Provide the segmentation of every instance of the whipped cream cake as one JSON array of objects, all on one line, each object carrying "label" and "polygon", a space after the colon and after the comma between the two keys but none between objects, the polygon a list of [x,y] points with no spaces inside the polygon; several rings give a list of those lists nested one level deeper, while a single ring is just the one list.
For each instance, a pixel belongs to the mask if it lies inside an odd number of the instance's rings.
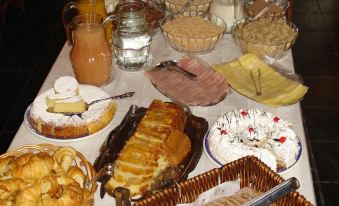
[{"label": "whipped cream cake", "polygon": [[[79,85],[77,81],[72,77],[61,77],[56,80],[53,88],[43,93],[36,98],[33,103],[29,113],[28,120],[31,126],[39,133],[48,137],[57,138],[76,138],[96,133],[110,123],[114,116],[116,109],[116,103],[112,100],[104,100],[91,105],[87,108],[87,104],[93,101],[109,97],[109,95],[98,87],[87,85]],[[80,113],[78,114],[70,115],[72,113]]]},{"label": "whipped cream cake", "polygon": [[217,120],[211,128],[209,133],[208,140],[209,149],[213,157],[222,164],[225,164],[248,155],[253,155],[259,158],[273,170],[278,172],[290,167],[296,162],[301,147],[300,142],[292,128],[292,124],[284,120],[267,112],[259,111],[261,110],[250,108],[252,109],[242,109],[229,112],[225,114]]}]

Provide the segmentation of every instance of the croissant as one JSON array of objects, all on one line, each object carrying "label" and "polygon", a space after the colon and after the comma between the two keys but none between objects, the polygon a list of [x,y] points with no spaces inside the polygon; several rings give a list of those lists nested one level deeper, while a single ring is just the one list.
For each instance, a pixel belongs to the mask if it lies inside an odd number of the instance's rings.
[{"label": "croissant", "polygon": [[26,164],[31,158],[31,157],[35,155],[32,153],[27,153],[25,154],[24,154],[17,158],[13,161],[11,163],[11,167],[14,167],[20,165],[18,166]]},{"label": "croissant", "polygon": [[81,188],[80,188],[78,184],[74,182],[68,185],[63,186],[63,195],[59,198],[54,198],[48,197],[42,198],[43,206],[82,206],[82,204],[84,201],[84,190]]},{"label": "croissant", "polygon": [[39,184],[35,184],[25,189],[21,190],[15,199],[15,206],[41,206],[43,205],[41,199],[40,195],[41,195],[40,185]]},{"label": "croissant", "polygon": [[57,176],[61,176],[65,175],[65,172],[63,168],[56,162],[54,162],[53,165],[53,170]]},{"label": "croissant", "polygon": [[5,199],[9,198],[12,194],[25,188],[29,186],[29,183],[27,183],[23,181],[20,179],[6,179],[8,180],[4,180],[0,181],[0,199]]},{"label": "croissant", "polygon": [[27,163],[26,163],[22,165],[19,164],[14,167],[11,172],[12,176],[18,178],[31,180],[32,179],[39,179],[47,176],[51,174],[53,165],[53,161],[50,156],[46,153],[39,153],[39,155],[32,156]]},{"label": "croissant", "polygon": [[65,176],[59,176],[61,177],[57,177],[57,181],[59,185],[67,185],[75,183],[78,184],[73,178]]},{"label": "croissant", "polygon": [[62,147],[55,152],[53,156],[53,160],[61,166],[65,172],[68,171],[68,170],[71,165],[73,160],[76,155],[76,151],[73,148],[69,147]]},{"label": "croissant", "polygon": [[66,176],[73,178],[80,186],[81,187],[83,187],[84,186],[85,176],[83,172],[80,168],[75,166],[71,166],[68,171],[67,170]]},{"label": "croissant", "polygon": [[60,187],[58,183],[57,178],[56,176],[48,176],[36,182],[40,185],[41,194],[48,194],[50,196],[56,196],[56,195],[59,191]]},{"label": "croissant", "polygon": [[10,200],[4,199],[0,199],[0,206],[12,206],[12,202]]},{"label": "croissant", "polygon": [[11,156],[7,156],[9,157],[1,158],[0,161],[0,174],[1,176],[8,172],[10,169],[9,164],[13,159],[13,157]]},{"label": "croissant", "polygon": [[83,203],[84,199],[84,192],[82,188],[81,189],[77,183],[73,183],[68,185],[67,185],[62,189],[64,189],[63,194],[64,195],[60,198],[58,199],[66,199],[70,198],[71,199],[77,204],[74,205],[81,205]]}]

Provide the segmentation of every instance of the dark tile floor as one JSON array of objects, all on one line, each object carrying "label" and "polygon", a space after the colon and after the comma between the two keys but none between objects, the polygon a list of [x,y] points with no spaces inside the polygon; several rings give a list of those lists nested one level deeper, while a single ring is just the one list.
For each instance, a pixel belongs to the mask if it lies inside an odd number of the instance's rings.
[{"label": "dark tile floor", "polygon": [[[302,108],[308,140],[314,183],[318,205],[339,205],[339,120],[339,4],[338,0],[295,0],[296,2],[293,14],[293,21],[301,31],[293,50],[295,69],[303,78],[305,84],[311,88],[302,103]],[[6,13],[6,21],[0,25],[0,89],[1,93],[0,98],[0,153],[5,152],[11,140],[22,121],[24,112],[29,103],[33,100],[50,69],[65,41],[65,33],[60,19],[61,9],[67,0],[25,0],[24,9],[17,8],[15,4],[10,4]]]}]

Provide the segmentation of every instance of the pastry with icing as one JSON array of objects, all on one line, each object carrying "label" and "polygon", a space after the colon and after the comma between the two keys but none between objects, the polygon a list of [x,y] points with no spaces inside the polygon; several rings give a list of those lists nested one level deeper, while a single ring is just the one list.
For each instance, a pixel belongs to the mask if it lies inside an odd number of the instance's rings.
[{"label": "pastry with icing", "polygon": [[[29,114],[28,120],[31,126],[39,133],[47,137],[65,139],[76,138],[96,133],[110,123],[114,116],[116,109],[116,103],[112,100],[107,100],[101,101],[87,107],[86,105],[92,101],[109,97],[109,95],[98,87],[87,85],[79,85],[77,81],[72,77],[61,77],[56,80],[53,88],[39,95],[34,101]],[[81,113],[77,115],[69,115],[73,113]]]},{"label": "pastry with icing", "polygon": [[267,112],[259,111],[261,110],[250,108],[252,109],[242,109],[228,112],[218,119],[214,124],[210,130],[208,140],[209,149],[213,156],[222,164],[228,163],[248,155],[253,155],[259,158],[273,170],[278,172],[290,167],[296,162],[300,149],[300,143],[295,133],[292,129],[292,125],[288,122]]}]

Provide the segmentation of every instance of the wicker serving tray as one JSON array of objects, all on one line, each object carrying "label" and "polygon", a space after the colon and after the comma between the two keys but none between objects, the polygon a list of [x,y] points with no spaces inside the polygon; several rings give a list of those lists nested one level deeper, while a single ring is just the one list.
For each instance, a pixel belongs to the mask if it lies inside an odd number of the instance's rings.
[{"label": "wicker serving tray", "polygon": [[[29,153],[33,153],[35,154],[41,152],[46,152],[51,155],[57,150],[62,147],[49,144],[39,144],[37,145],[23,145],[10,150],[10,151],[1,155],[0,158],[4,158],[10,156],[18,157],[24,154]],[[87,160],[80,152],[76,151],[76,155],[73,161],[73,166],[76,166],[80,168],[84,172],[85,176],[85,180],[91,180],[95,174],[95,172],[92,165]],[[94,205],[94,194],[97,188],[97,183],[90,185],[89,189],[90,193],[84,201],[83,206],[90,206]]]},{"label": "wicker serving tray", "polygon": [[[184,203],[188,203],[192,202],[202,193],[214,187],[223,182],[239,180],[241,188],[246,187],[250,187],[258,191],[264,192],[283,182],[283,178],[272,170],[257,158],[253,156],[248,156],[227,164],[222,167],[211,170],[186,181],[182,182],[167,189],[159,192],[151,196],[136,203],[135,206],[161,206],[159,205],[169,206]],[[309,206],[313,205],[297,192],[292,192],[287,195],[276,202],[277,206],[285,206],[289,205],[298,206]]]}]

